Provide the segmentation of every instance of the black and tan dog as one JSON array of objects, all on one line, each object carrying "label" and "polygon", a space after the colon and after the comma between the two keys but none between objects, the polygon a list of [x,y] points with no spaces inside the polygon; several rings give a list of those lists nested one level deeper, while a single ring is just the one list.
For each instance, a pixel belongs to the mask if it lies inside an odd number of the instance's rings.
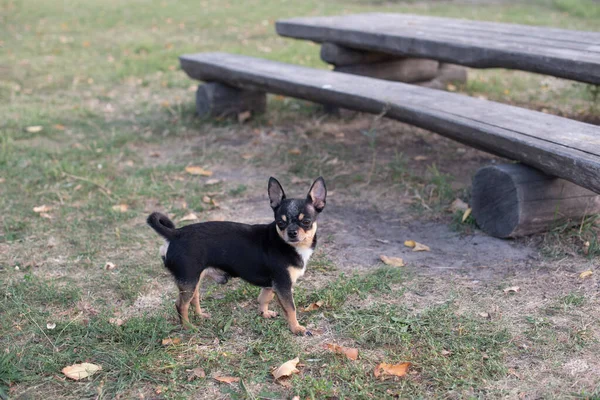
[{"label": "black and tan dog", "polygon": [[209,276],[219,283],[226,283],[230,277],[239,277],[250,283],[263,288],[258,298],[259,311],[264,318],[276,317],[277,313],[268,309],[269,303],[276,294],[293,334],[311,335],[309,331],[298,323],[292,289],[297,279],[304,275],[308,261],[317,243],[317,217],[326,205],[326,187],[322,176],[315,180],[305,199],[287,199],[282,187],[276,179],[271,177],[268,184],[268,194],[275,219],[272,223],[265,225],[250,225],[232,222],[208,222],[193,224],[177,229],[171,220],[161,213],[153,213],[146,219],[150,226],[167,240],[160,250],[165,266],[173,274],[179,289],[179,297],[176,306],[182,324],[189,323],[188,313],[189,305],[193,302],[195,310],[200,316],[209,317],[200,309],[199,288],[202,277]]}]

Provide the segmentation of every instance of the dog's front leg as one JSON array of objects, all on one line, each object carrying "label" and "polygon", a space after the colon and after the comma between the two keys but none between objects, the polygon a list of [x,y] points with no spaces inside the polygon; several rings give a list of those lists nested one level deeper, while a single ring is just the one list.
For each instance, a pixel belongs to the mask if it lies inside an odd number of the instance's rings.
[{"label": "dog's front leg", "polygon": [[259,311],[261,315],[265,318],[273,318],[278,316],[278,313],[274,311],[268,309],[269,303],[273,300],[274,296],[274,292],[272,288],[262,288],[262,289],[258,297],[259,307]]},{"label": "dog's front leg", "polygon": [[274,289],[277,296],[278,301],[284,311],[287,320],[291,331],[295,334],[312,336],[312,333],[303,326],[299,324],[296,314],[296,309],[293,298],[291,282],[290,281],[290,285],[280,286],[275,285]]}]

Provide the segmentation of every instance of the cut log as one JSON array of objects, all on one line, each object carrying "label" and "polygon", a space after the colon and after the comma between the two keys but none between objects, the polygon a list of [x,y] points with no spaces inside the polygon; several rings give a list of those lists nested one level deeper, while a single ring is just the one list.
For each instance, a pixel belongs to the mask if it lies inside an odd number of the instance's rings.
[{"label": "cut log", "polygon": [[198,115],[202,117],[208,116],[217,117],[227,117],[236,116],[240,113],[248,111],[254,114],[263,113],[266,109],[266,93],[261,91],[245,90],[229,86],[225,84],[216,82],[211,82],[199,86],[196,93],[196,110]]},{"label": "cut log", "polygon": [[468,68],[461,66],[453,64],[442,63],[439,68],[437,76],[433,79],[429,81],[425,82],[420,82],[416,84],[425,87],[436,89],[446,89],[448,84],[456,84],[465,83],[467,80],[468,72]]},{"label": "cut log", "polygon": [[333,43],[328,42],[322,44],[320,53],[322,61],[337,66],[345,66],[359,64],[366,64],[397,59],[399,58],[397,56],[389,54],[352,49]]},{"label": "cut log", "polygon": [[482,150],[528,164],[551,175],[563,178],[600,193],[600,127],[553,115],[449,92],[434,90],[404,83],[386,81],[336,72],[305,67],[251,57],[220,53],[200,53],[180,57],[182,69],[192,78],[207,81],[217,81],[241,88],[285,95],[353,110],[379,114],[385,111],[385,116],[432,131]]},{"label": "cut log", "polygon": [[356,75],[367,76],[379,79],[394,81],[411,83],[431,80],[437,77],[439,63],[434,60],[408,58],[367,64],[362,64],[343,66],[336,66],[334,70],[340,72],[348,73]]},{"label": "cut log", "polygon": [[370,13],[338,16],[293,18],[275,22],[278,35],[322,43],[329,42],[355,49],[392,54],[402,57],[413,57],[431,59],[478,68],[505,68],[523,70],[596,84],[600,84],[600,32],[589,32],[540,27],[402,14]]},{"label": "cut log", "polygon": [[567,181],[549,176],[533,168],[520,164],[505,164],[484,167],[475,174],[472,185],[472,213],[478,225],[483,231],[492,236],[502,238],[523,236],[548,230],[565,222],[580,223],[583,217],[600,213],[600,196],[595,193]]}]

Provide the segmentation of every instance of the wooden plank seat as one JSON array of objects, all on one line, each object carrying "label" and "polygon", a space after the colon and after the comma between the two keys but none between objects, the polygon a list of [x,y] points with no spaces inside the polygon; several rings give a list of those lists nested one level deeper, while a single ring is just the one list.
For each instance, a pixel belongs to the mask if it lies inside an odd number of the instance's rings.
[{"label": "wooden plank seat", "polygon": [[530,71],[600,85],[600,32],[590,32],[500,23],[464,20],[405,14],[369,13],[340,16],[292,18],[276,21],[276,31],[283,36],[323,43],[333,43],[354,49],[391,54],[403,57],[418,57],[478,68],[490,68],[495,67]]},{"label": "wooden plank seat", "polygon": [[[273,93],[375,114],[386,112],[384,116],[432,131],[482,150],[527,164],[546,173],[529,174],[515,184],[506,183],[501,187],[504,192],[508,186],[515,196],[512,207],[521,207],[519,200],[528,189],[527,182],[552,180],[559,177],[600,194],[600,127],[556,116],[458,94],[440,91],[423,87],[337,72],[310,68],[239,55],[220,53],[200,53],[180,56],[182,69],[192,78],[212,83],[199,87],[199,92],[209,85],[213,94],[216,85],[221,85],[224,91],[232,92],[230,86],[241,92],[252,92],[255,100],[257,93]],[[579,215],[583,206],[589,213],[600,212],[600,202],[594,193],[584,190],[573,192],[565,185],[548,191],[548,196],[562,204],[569,202],[570,197],[576,197],[579,205],[568,216]],[[515,225],[511,229],[504,227],[497,236],[511,236],[511,232],[532,233],[518,225],[525,221],[535,219],[517,215]],[[496,200],[507,194],[502,192],[494,195],[488,185],[485,189],[487,195]],[[545,195],[537,195],[538,206],[527,209],[534,213]],[[534,194],[523,196],[529,200],[535,198]],[[199,105],[198,110],[207,110],[206,105]],[[552,218],[545,209],[545,219]],[[197,97],[206,102],[206,95]],[[498,204],[496,209],[507,204]]]}]

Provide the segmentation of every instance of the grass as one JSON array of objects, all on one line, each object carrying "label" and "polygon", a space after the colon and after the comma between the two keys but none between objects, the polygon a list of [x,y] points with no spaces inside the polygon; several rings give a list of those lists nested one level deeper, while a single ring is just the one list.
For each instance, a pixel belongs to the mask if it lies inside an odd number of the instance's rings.
[{"label": "grass", "polygon": [[[300,313],[300,320],[320,333],[312,338],[292,337],[283,319],[263,320],[254,312],[258,289],[239,282],[223,287],[208,287],[203,304],[214,316],[190,331],[181,331],[174,316],[172,283],[156,254],[160,241],[145,225],[146,214],[162,209],[177,222],[191,212],[201,217],[263,222],[265,215],[238,205],[263,201],[262,177],[277,174],[293,193],[315,176],[324,175],[331,183],[331,207],[347,206],[350,211],[392,210],[401,216],[450,223],[459,217],[444,213],[450,201],[466,195],[459,182],[464,164],[475,165],[481,158],[423,132],[389,121],[355,115],[341,120],[319,114],[319,106],[278,96],[269,97],[269,112],[247,123],[201,120],[194,117],[193,84],[177,67],[177,55],[202,51],[229,51],[322,68],[316,44],[277,38],[272,25],[276,18],[372,11],[397,11],[583,29],[597,29],[597,17],[588,1],[539,1],[522,4],[501,3],[470,6],[445,2],[316,2],[247,1],[242,3],[137,0],[128,2],[39,1],[5,0],[0,2],[0,193],[0,398],[134,398],[291,398],[369,398],[468,398],[515,397],[522,391],[540,397],[559,397],[567,391],[590,397],[600,394],[593,372],[597,343],[597,297],[593,296],[593,278],[582,282],[553,276],[564,268],[565,256],[588,269],[599,253],[595,219],[587,219],[575,229],[562,226],[542,238],[558,266],[549,273],[552,290],[528,288],[532,305],[514,304],[525,299],[498,295],[495,282],[479,290],[466,289],[461,279],[450,282],[447,276],[424,278],[410,272],[367,263],[347,265],[339,251],[339,231],[320,237],[320,249],[312,258],[306,282],[295,290],[298,309],[322,300],[319,310]],[[492,70],[474,71],[467,85],[458,89],[465,93],[575,117],[597,113],[594,87],[524,73]],[[378,362],[412,362],[407,378],[378,381],[372,374]],[[545,366],[566,364],[572,358],[587,360],[589,381],[570,382],[572,375],[557,368],[539,377]],[[270,369],[299,355],[302,365],[286,387],[273,382]],[[79,382],[64,379],[61,368],[79,362],[98,363],[103,370]],[[351,361],[323,349],[324,342],[359,348],[359,360]],[[184,172],[189,164],[211,169],[222,182],[207,185],[207,179]],[[242,381],[229,385],[215,382],[215,376],[237,376]],[[522,366],[523,381],[511,381],[515,364]],[[480,311],[501,307],[492,319],[481,318]],[[348,217],[347,224],[358,231],[370,228]],[[201,367],[208,377],[191,379],[191,370]],[[179,338],[179,344],[161,345],[164,338]],[[551,386],[544,384],[544,376],[556,377]],[[44,216],[32,209],[47,205]],[[202,200],[207,195],[222,206]],[[123,326],[110,322],[122,318]],[[117,266],[107,271],[106,262]]]}]

